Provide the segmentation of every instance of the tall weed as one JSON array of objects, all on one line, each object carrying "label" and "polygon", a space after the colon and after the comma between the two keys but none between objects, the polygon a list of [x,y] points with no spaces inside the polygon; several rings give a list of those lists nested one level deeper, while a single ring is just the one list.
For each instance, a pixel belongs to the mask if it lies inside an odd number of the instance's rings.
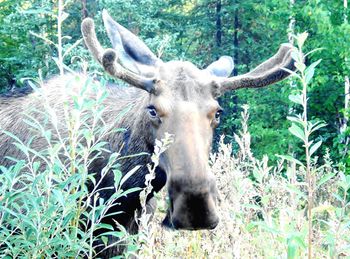
[{"label": "tall weed", "polygon": [[[104,153],[109,152],[104,141],[104,137],[114,131],[120,131],[124,129],[112,129],[103,120],[102,115],[105,111],[103,101],[108,95],[105,85],[90,80],[85,77],[76,76],[71,78],[64,91],[68,101],[62,106],[64,118],[59,118],[57,107],[53,107],[46,95],[45,88],[37,89],[37,97],[44,101],[44,111],[32,110],[27,112],[26,123],[29,131],[36,132],[30,140],[25,143],[12,133],[1,130],[12,137],[15,145],[23,154],[24,159],[10,158],[14,161],[14,165],[8,168],[0,165],[0,254],[15,258],[24,256],[30,258],[72,257],[83,256],[93,257],[96,246],[107,246],[108,237],[113,236],[119,237],[117,243],[108,246],[117,245],[130,239],[126,231],[114,231],[114,227],[101,222],[102,218],[106,216],[110,208],[123,196],[139,189],[120,190],[120,183],[126,180],[118,168],[119,153],[110,153],[109,163],[102,169],[101,174],[98,178],[88,173],[91,164]],[[114,173],[114,187],[103,187],[99,185],[110,170]],[[115,193],[108,199],[101,198],[100,192],[115,187]],[[96,236],[92,233],[101,228],[110,229],[108,233]],[[39,138],[45,140],[45,146],[40,148],[36,144]],[[33,112],[42,113],[43,121],[32,116]],[[83,85],[78,90],[74,91],[71,85]],[[127,178],[132,174],[126,174]]]},{"label": "tall weed", "polygon": [[224,143],[224,136],[220,140],[218,152],[211,154],[210,159],[211,168],[217,178],[217,183],[220,194],[219,203],[219,212],[221,220],[216,230],[191,232],[185,231],[170,232],[159,227],[166,204],[160,205],[160,209],[156,214],[154,224],[153,242],[155,246],[153,257],[172,258],[279,258],[283,257],[292,258],[336,258],[350,256],[350,205],[348,196],[350,189],[350,176],[346,176],[342,167],[336,165],[331,161],[328,150],[322,157],[316,156],[316,152],[321,145],[321,141],[311,140],[315,132],[325,124],[315,121],[309,121],[307,114],[307,87],[314,74],[318,61],[307,67],[304,63],[305,57],[311,53],[303,55],[302,48],[308,34],[301,34],[296,37],[298,48],[293,55],[298,70],[292,74],[297,78],[301,89],[295,89],[289,99],[294,103],[301,106],[303,114],[294,114],[287,118],[293,123],[289,130],[294,136],[301,140],[305,153],[303,157],[297,158],[290,155],[279,155],[280,159],[275,166],[271,166],[266,155],[261,161],[255,158],[251,150],[251,140],[248,128],[248,106],[243,106],[242,119],[242,130],[235,136],[235,140],[240,148],[236,154],[232,154],[232,145]]}]

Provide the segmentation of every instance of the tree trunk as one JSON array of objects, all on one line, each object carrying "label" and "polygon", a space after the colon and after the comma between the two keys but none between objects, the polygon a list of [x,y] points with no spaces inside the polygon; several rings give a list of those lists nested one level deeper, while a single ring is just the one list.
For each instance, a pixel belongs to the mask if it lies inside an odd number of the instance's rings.
[{"label": "tree trunk", "polygon": [[[294,39],[293,35],[295,34],[295,18],[292,13],[289,18],[289,25],[287,30],[288,34],[288,40],[290,44],[294,45]],[[295,89],[297,86],[294,78],[292,77],[290,77],[289,82],[290,85],[290,89]],[[293,146],[290,142],[288,145],[288,153],[293,153]],[[295,0],[290,0],[290,6],[291,14],[295,3]],[[289,110],[289,114],[295,114],[295,107],[293,106],[291,106]]]},{"label": "tree trunk", "polygon": [[[234,51],[233,55],[234,63],[237,64],[239,63],[238,58],[238,44],[239,46],[238,35],[239,25],[238,12],[237,8],[236,8],[234,12],[234,30],[233,41]],[[233,71],[233,76],[237,76],[238,75],[238,71],[236,65]],[[237,7],[238,5],[239,4],[234,3]]]},{"label": "tree trunk", "polygon": [[[239,52],[238,54],[239,42],[238,37],[239,23],[238,10],[239,9],[235,8],[234,13],[234,30],[233,41],[234,51],[233,55],[234,63],[235,64],[233,72],[233,76],[237,76],[238,74],[238,70],[236,64],[240,63],[239,62]],[[234,91],[232,94],[232,100],[234,104],[233,111],[234,114],[239,114],[238,111],[238,96],[237,96]],[[235,3],[238,8],[239,4],[234,1],[234,5]],[[233,129],[235,133],[236,130],[237,129]]]},{"label": "tree trunk", "polygon": [[[349,118],[348,114],[349,110],[350,92],[350,87],[349,76],[345,76],[344,79],[345,84],[344,86],[345,90],[344,105],[344,116],[342,120],[341,121],[340,128],[340,132],[341,134],[345,134],[345,138],[343,140],[344,145],[345,143],[345,148],[343,151],[343,157],[347,156],[349,150],[348,147],[350,140],[350,136],[346,135],[347,126]],[[346,24],[348,23],[347,18],[347,9],[348,5],[347,0],[344,0],[344,23]],[[345,64],[346,62],[348,57],[345,57]]]},{"label": "tree trunk", "polygon": [[81,0],[82,6],[82,12],[81,10],[82,20],[83,20],[88,17],[87,2],[87,0]]},{"label": "tree trunk", "polygon": [[[289,18],[290,20],[288,30],[288,37],[289,43],[294,44],[294,40],[293,35],[296,33],[294,32],[295,26],[295,18],[292,14]],[[294,6],[295,2],[295,0],[290,0],[290,10],[292,10]]]},{"label": "tree trunk", "polygon": [[347,0],[344,0],[344,23],[347,23],[347,12],[348,4]]},{"label": "tree trunk", "polygon": [[216,44],[217,48],[220,48],[222,43],[222,30],[221,13],[221,0],[217,0],[216,3]]}]

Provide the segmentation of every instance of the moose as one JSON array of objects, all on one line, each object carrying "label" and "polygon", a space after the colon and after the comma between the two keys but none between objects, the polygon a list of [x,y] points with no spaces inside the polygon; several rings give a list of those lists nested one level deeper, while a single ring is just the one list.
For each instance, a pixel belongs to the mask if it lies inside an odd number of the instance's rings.
[{"label": "moose", "polygon": [[[155,139],[162,139],[167,132],[174,136],[174,140],[170,147],[162,154],[152,183],[153,191],[157,192],[166,185],[168,191],[169,207],[163,222],[164,226],[174,229],[196,230],[203,229],[214,229],[220,220],[216,212],[217,192],[215,177],[211,172],[208,163],[214,130],[218,126],[222,111],[217,98],[226,92],[243,88],[257,88],[266,86],[282,80],[290,75],[294,63],[291,57],[293,46],[289,44],[282,44],[275,55],[248,73],[230,78],[234,65],[231,57],[225,55],[202,70],[188,61],[161,61],[138,37],[118,23],[104,9],[103,16],[104,25],[113,48],[103,49],[96,36],[94,22],[90,17],[84,20],[81,27],[84,40],[86,45],[93,56],[111,76],[122,80],[131,86],[111,91],[104,101],[106,108],[103,118],[106,123],[110,123],[113,128],[126,128],[125,133],[115,132],[107,135],[105,140],[112,147],[123,147],[129,155],[144,152],[153,154]],[[26,107],[42,108],[42,102],[29,93],[13,96],[0,97],[0,124],[3,129],[14,134],[25,143],[31,138],[28,126],[23,120]],[[130,231],[135,219],[135,212],[141,208],[138,192],[126,195],[112,210],[123,212],[106,218],[105,222],[114,225],[116,221]],[[145,177],[148,172],[146,165],[150,163],[150,156],[138,156],[120,161],[121,170],[124,174],[137,165],[144,165],[122,184],[123,189],[135,187],[145,188]],[[13,144],[9,136],[0,131],[0,165],[9,166],[12,161],[8,160],[7,156],[21,158],[21,153]],[[59,109],[64,101],[58,90],[65,80],[59,77],[44,83],[49,86],[49,101],[54,103],[55,109]],[[90,166],[89,171],[98,175],[107,163],[109,158],[107,153]],[[110,172],[102,182],[103,187],[113,186],[113,172]],[[127,105],[131,107],[120,121],[113,120]],[[117,250],[112,247],[105,253],[105,257],[117,254]],[[150,208],[154,208],[154,200],[152,192],[147,199]],[[112,195],[113,190],[104,190],[100,195],[107,198]],[[42,149],[46,144],[37,138],[35,146]],[[37,121],[43,121],[42,115],[37,113]]]}]

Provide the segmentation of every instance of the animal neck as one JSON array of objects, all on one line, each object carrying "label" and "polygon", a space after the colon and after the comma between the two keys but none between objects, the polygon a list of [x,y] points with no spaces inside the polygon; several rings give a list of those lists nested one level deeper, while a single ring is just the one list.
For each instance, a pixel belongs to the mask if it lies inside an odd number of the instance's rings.
[{"label": "animal neck", "polygon": [[153,153],[153,148],[152,141],[149,136],[151,134],[147,119],[145,112],[145,108],[149,97],[147,92],[132,88],[127,88],[122,90],[122,93],[119,92],[110,94],[106,101],[105,107],[109,107],[104,114],[104,120],[109,127],[111,127],[111,131],[107,136],[106,140],[108,143],[111,151],[120,153],[123,155],[135,155],[142,152]]},{"label": "animal neck", "polygon": [[[110,151],[120,153],[121,157],[118,161],[121,170],[124,175],[137,166],[142,166],[130,179],[125,182],[128,188],[135,187],[144,187],[145,175],[149,173],[147,168],[147,164],[151,163],[150,157],[154,150],[154,140],[152,136],[151,125],[149,125],[148,115],[145,111],[149,101],[149,93],[138,89],[130,88],[125,88],[120,91],[112,92],[106,100],[109,104],[104,105],[110,110],[106,111],[104,119],[107,125],[112,125],[113,130],[106,138]],[[158,168],[156,172],[156,178],[152,183],[155,191],[159,191],[166,183],[166,177],[165,172]]]}]

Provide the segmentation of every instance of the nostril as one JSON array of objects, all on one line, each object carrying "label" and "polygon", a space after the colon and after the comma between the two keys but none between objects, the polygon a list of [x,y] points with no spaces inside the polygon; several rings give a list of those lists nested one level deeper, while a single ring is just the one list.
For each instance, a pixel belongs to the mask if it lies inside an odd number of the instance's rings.
[{"label": "nostril", "polygon": [[169,225],[171,225],[170,229],[175,229],[194,230],[205,229],[209,229],[211,230],[216,228],[219,222],[219,218],[215,218],[214,220],[205,222],[201,221],[203,222],[197,221],[187,222],[182,219],[179,219],[175,217],[172,217],[171,222],[168,226],[164,225],[164,226],[169,228]]},{"label": "nostril", "polygon": [[179,219],[173,218],[172,221],[172,225],[174,229],[186,229],[186,226],[181,223],[181,221],[177,220]]},{"label": "nostril", "polygon": [[174,218],[173,214],[172,214],[171,210],[168,209],[165,217],[162,222],[162,226],[166,228],[172,230],[179,229],[183,228],[181,227],[181,223],[178,219]]},{"label": "nostril", "polygon": [[208,227],[208,229],[215,229],[219,222],[220,222],[219,217],[216,217]]},{"label": "nostril", "polygon": [[174,213],[171,213],[171,217],[167,218],[171,222],[167,225],[172,225],[176,229],[186,229],[190,230],[203,229],[215,229],[219,222],[219,218],[215,211],[215,207],[207,206],[209,205],[202,201],[200,204],[196,203],[187,203],[177,204],[177,206],[174,206]]},{"label": "nostril", "polygon": [[[172,188],[169,191],[170,204],[166,220],[164,220],[163,225],[167,226],[171,225],[174,229],[185,229],[189,230],[202,229],[214,229],[218,225],[219,221],[218,216],[216,212],[216,206],[215,201],[216,197],[215,193],[211,192],[206,186],[201,185],[194,190],[187,187],[190,187],[186,185],[182,187],[181,192],[176,191]],[[171,187],[176,187],[174,184]]]}]

